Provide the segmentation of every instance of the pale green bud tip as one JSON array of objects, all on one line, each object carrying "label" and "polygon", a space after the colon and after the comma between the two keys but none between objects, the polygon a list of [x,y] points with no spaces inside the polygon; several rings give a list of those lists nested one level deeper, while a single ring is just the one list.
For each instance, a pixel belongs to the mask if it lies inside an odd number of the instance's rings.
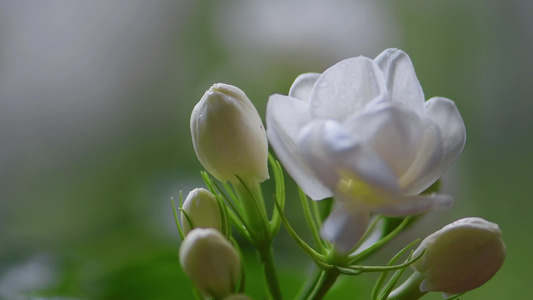
[{"label": "pale green bud tip", "polygon": [[452,223],[427,237],[413,254],[413,258],[425,251],[422,257],[411,266],[423,275],[424,279],[420,285],[420,290],[424,292],[431,291],[440,291],[446,294],[453,294],[462,293],[477,288],[491,279],[502,266],[505,258],[506,248],[503,242],[501,231],[497,224],[475,217],[461,219]]},{"label": "pale green bud tip", "polygon": [[260,182],[268,179],[268,144],[265,130],[258,112],[243,91],[236,87],[227,84],[217,83],[212,86],[203,96],[193,110],[191,117],[191,132],[194,149],[200,162],[208,172],[221,181],[237,182],[238,180],[235,175]]},{"label": "pale green bud tip", "polygon": [[222,232],[223,224],[221,213],[221,209],[218,202],[213,194],[205,189],[201,188],[198,188],[191,191],[183,203],[181,217],[181,223],[184,234],[187,235],[192,229],[197,227],[208,228],[213,228]]},{"label": "pale green bud tip", "polygon": [[219,299],[223,298],[234,292],[239,281],[241,266],[240,258],[237,252],[231,244],[222,235],[219,231],[211,228],[196,228],[189,233],[181,245],[179,253],[180,262],[184,271],[191,280],[194,285],[204,296]]}]

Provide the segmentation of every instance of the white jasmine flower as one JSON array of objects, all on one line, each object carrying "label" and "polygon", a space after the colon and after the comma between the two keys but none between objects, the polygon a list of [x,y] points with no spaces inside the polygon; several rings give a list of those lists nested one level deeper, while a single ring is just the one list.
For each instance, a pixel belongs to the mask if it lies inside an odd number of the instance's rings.
[{"label": "white jasmine flower", "polygon": [[476,288],[482,285],[493,277],[503,264],[505,258],[506,248],[503,242],[500,229],[497,224],[475,217],[461,219],[452,223],[427,237],[412,255],[416,257],[425,251],[421,259],[418,260],[411,266],[424,277],[420,285],[420,291],[424,292],[433,291],[440,291],[448,295],[462,293]]},{"label": "white jasmine flower", "polygon": [[302,74],[296,79],[287,96],[277,94],[270,96],[267,107],[267,134],[271,145],[288,172],[308,196],[315,200],[334,196],[340,201],[353,204],[363,211],[373,211],[391,215],[401,215],[414,214],[426,211],[437,205],[448,205],[452,197],[435,194],[418,196],[439,178],[457,158],[464,146],[466,135],[463,121],[454,103],[447,98],[435,97],[426,101],[410,59],[402,50],[387,49],[374,60],[362,56],[343,60],[320,74],[312,73]]},{"label": "white jasmine flower", "polygon": [[219,83],[213,85],[203,96],[198,104],[194,107],[191,117],[191,132],[194,149],[199,160],[206,170],[219,180],[223,182],[229,181],[238,183],[237,175],[244,179],[261,182],[269,178],[268,171],[268,146],[266,134],[261,120],[256,109],[243,91],[236,87],[226,84]]}]

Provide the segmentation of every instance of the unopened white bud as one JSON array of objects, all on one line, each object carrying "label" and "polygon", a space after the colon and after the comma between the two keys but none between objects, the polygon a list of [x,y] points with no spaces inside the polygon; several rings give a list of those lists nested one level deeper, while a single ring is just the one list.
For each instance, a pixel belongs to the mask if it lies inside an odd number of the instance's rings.
[{"label": "unopened white bud", "polygon": [[462,293],[477,288],[490,280],[501,267],[505,258],[506,248],[503,242],[501,232],[497,224],[475,217],[461,219],[452,223],[427,237],[413,254],[415,258],[425,250],[422,257],[411,266],[424,277],[420,287],[421,292],[438,291],[448,294]]},{"label": "unopened white bud", "polygon": [[186,235],[194,228],[200,227],[203,228],[213,228],[222,232],[223,225],[223,221],[221,213],[221,209],[218,202],[213,194],[205,189],[201,188],[198,188],[193,190],[189,193],[182,206],[181,223],[184,234]]},{"label": "unopened white bud", "polygon": [[194,107],[191,117],[191,132],[194,149],[199,160],[206,170],[219,180],[224,181],[238,182],[237,175],[244,179],[250,179],[260,182],[268,179],[268,144],[265,130],[258,112],[243,91],[234,86],[219,83],[213,85],[203,96],[198,104]]},{"label": "unopened white bud", "polygon": [[221,299],[235,292],[240,276],[241,268],[241,264],[239,255],[233,246],[222,235],[219,231],[211,228],[195,228],[185,238],[180,247],[179,256],[180,262],[184,271],[191,280],[195,287],[206,297],[212,297],[216,299]]}]

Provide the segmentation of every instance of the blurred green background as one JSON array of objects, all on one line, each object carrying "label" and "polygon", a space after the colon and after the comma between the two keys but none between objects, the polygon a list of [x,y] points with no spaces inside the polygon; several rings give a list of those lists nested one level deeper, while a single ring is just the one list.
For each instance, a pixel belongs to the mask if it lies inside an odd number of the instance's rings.
[{"label": "blurred green background", "polygon": [[[23,299],[42,297],[66,299],[192,299],[190,283],[179,269],[177,255],[179,239],[172,215],[170,198],[203,185],[190,139],[189,118],[192,108],[213,82],[226,82],[241,87],[263,115],[269,94],[286,93],[295,77],[302,72],[319,72],[343,58],[361,55],[374,57],[389,46],[403,49],[410,55],[427,98],[440,95],[454,100],[463,116],[468,133],[466,149],[443,179],[443,191],[453,195],[456,203],[451,211],[429,213],[416,226],[381,252],[371,263],[381,264],[410,240],[425,236],[460,217],[479,216],[500,224],[509,253],[503,269],[487,284],[460,299],[527,299],[533,249],[530,189],[531,177],[533,68],[533,2],[525,0],[373,1],[206,1],[105,1],[0,1],[0,299]],[[276,241],[276,256],[288,300],[295,292],[312,265],[283,231]],[[327,299],[368,299],[375,275],[341,279]],[[245,255],[249,258],[247,291],[259,299],[264,295],[255,255],[244,242]],[[295,191],[291,188],[287,206],[289,218],[300,233],[306,231],[297,201],[291,201]],[[424,299],[442,299],[438,293]]]}]

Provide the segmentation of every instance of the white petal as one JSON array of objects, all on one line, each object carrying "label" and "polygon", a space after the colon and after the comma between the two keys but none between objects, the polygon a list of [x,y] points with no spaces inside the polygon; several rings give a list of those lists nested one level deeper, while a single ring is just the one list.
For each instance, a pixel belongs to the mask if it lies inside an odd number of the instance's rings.
[{"label": "white petal", "polygon": [[387,49],[378,56],[375,61],[382,70],[385,76],[388,91],[390,98],[393,102],[397,102],[401,103],[418,114],[422,116],[425,98],[420,84],[409,56],[403,51],[396,49]]},{"label": "white petal", "polygon": [[438,126],[440,130],[442,142],[444,150],[444,164],[446,168],[454,162],[463,149],[466,141],[466,132],[463,120],[454,102],[448,99],[440,97],[433,97],[425,103],[425,116],[433,120]]},{"label": "white petal", "polygon": [[362,210],[358,210],[355,206],[348,204],[344,204],[333,211],[328,217],[323,224],[320,231],[322,237],[330,242],[340,254],[348,254],[365,233],[369,222],[369,212]]},{"label": "white petal", "polygon": [[335,188],[340,178],[335,166],[332,162],[332,159],[326,151],[324,144],[324,128],[328,122],[335,122],[333,121],[317,120],[311,122],[304,127],[299,134],[297,144],[303,159],[307,165],[311,168],[316,175],[317,178],[333,191]]},{"label": "white petal", "polygon": [[390,216],[400,216],[413,215],[422,213],[427,212],[433,209],[438,208],[449,208],[453,203],[453,198],[448,195],[440,194],[432,193],[434,194],[415,196],[408,196],[401,198],[397,204],[389,206],[380,207],[372,211],[374,211]]},{"label": "white petal", "polygon": [[311,116],[332,119],[341,121],[363,109],[367,104],[373,101],[379,101],[386,98],[387,92],[385,81],[382,72],[374,61],[368,58],[361,56],[344,60],[327,69],[317,80],[310,95],[311,103]]},{"label": "white petal", "polygon": [[357,136],[363,139],[389,166],[396,174],[397,178],[401,178],[411,165],[415,159],[422,144],[422,123],[420,117],[415,113],[400,106],[394,106],[389,104],[377,107],[360,115],[353,119],[347,121],[345,127],[352,132],[357,133]]},{"label": "white petal", "polygon": [[285,169],[308,196],[315,200],[331,197],[334,194],[328,189],[315,177],[314,172],[303,159],[297,147],[296,140],[301,127],[304,124],[309,120],[308,103],[298,99],[276,94],[269,97],[266,114],[267,132],[268,139],[271,146],[274,150]]},{"label": "white petal", "polygon": [[443,148],[439,128],[433,121],[427,118],[422,119],[423,125],[423,141],[417,156],[409,169],[400,180],[400,186],[405,194],[410,195],[418,195],[426,189],[438,179],[439,175],[427,176],[431,173],[438,169],[443,155]]},{"label": "white petal", "polygon": [[317,73],[305,73],[298,76],[295,80],[289,91],[288,96],[308,101],[309,100],[311,91],[315,83],[321,74]]},{"label": "white petal", "polygon": [[320,180],[328,187],[333,190],[337,189],[341,179],[362,181],[377,189],[384,190],[388,192],[395,193],[399,191],[396,177],[393,172],[383,160],[372,151],[372,149],[353,136],[336,121],[329,120],[325,121],[321,120],[311,122],[303,128],[299,137],[299,147],[303,156],[307,162],[313,169]]},{"label": "white petal", "polygon": [[[426,166],[424,163],[417,161],[416,165],[418,176],[408,180],[406,178],[404,184],[411,181],[405,188],[405,192],[411,194],[416,194],[421,192],[427,188],[442,176],[445,171],[453,164],[464,147],[466,139],[466,133],[463,121],[453,101],[445,98],[436,97],[427,101],[425,105],[425,116],[435,123],[439,130],[440,135],[442,154],[440,160],[436,161],[437,153],[433,153],[435,157],[426,159]],[[434,145],[436,148],[440,146]],[[440,151],[436,149],[433,151]]]}]

